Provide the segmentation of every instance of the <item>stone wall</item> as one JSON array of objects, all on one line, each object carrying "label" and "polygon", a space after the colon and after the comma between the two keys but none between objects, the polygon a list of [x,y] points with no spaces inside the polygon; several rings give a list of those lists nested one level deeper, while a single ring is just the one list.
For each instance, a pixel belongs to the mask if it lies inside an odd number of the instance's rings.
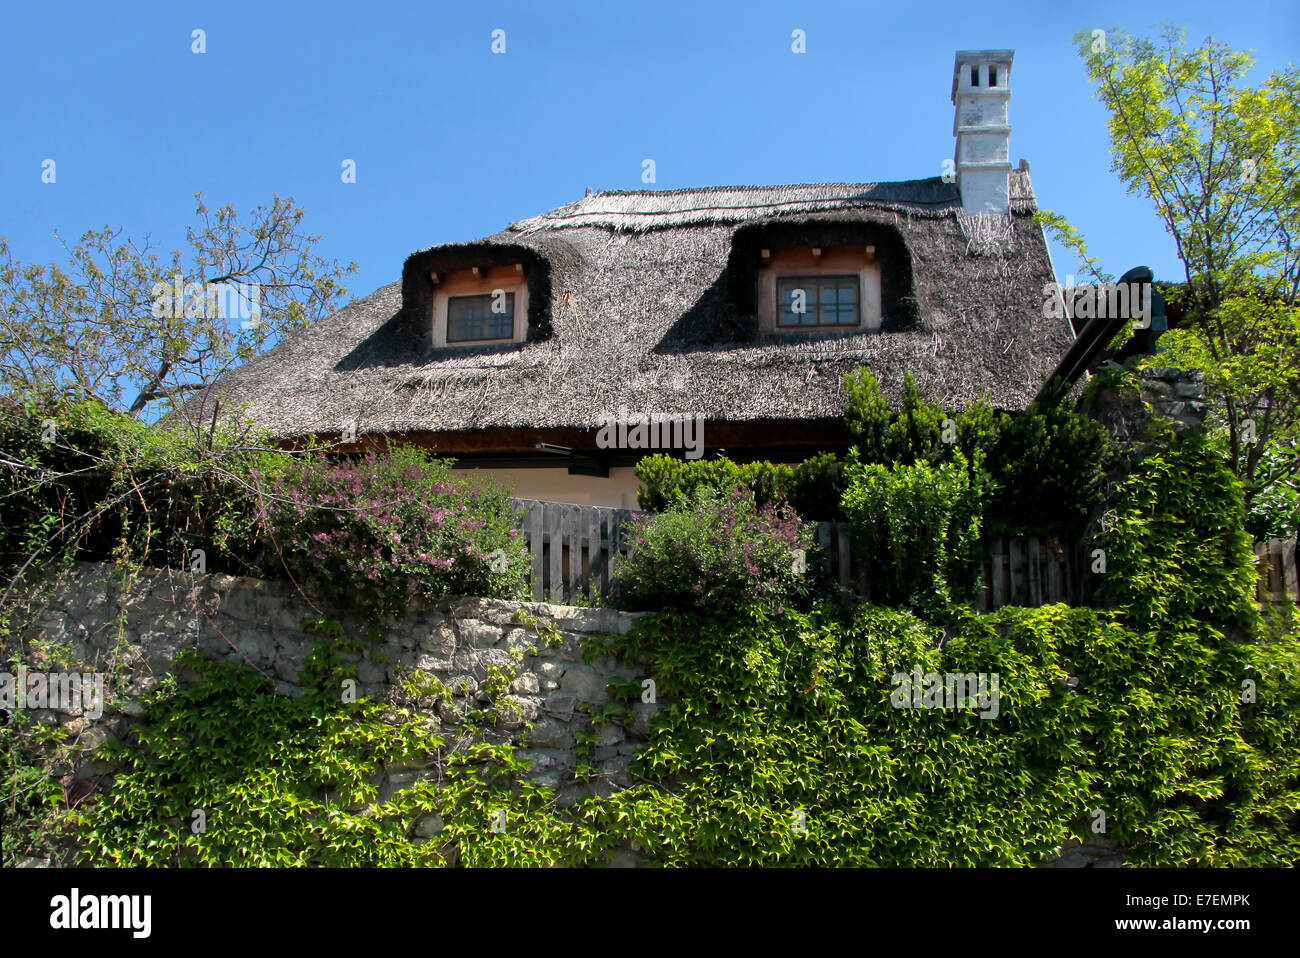
[{"label": "stone wall", "polygon": [[[453,691],[452,699],[416,709],[435,721],[448,741],[466,744],[473,739],[517,744],[535,782],[556,788],[556,804],[565,808],[583,797],[630,784],[628,770],[635,752],[645,743],[656,710],[665,703],[661,694],[654,704],[635,702],[628,723],[594,724],[586,709],[606,702],[608,680],[651,678],[645,665],[601,657],[586,663],[579,644],[584,636],[627,633],[638,614],[610,610],[469,598],[413,604],[401,617],[377,622],[332,613],[349,637],[373,633],[363,653],[342,653],[357,668],[357,696],[389,697],[402,678],[418,670],[436,677]],[[313,608],[291,585],[223,575],[187,575],[151,569],[124,588],[109,565],[77,563],[70,575],[51,586],[25,634],[37,651],[27,668],[54,672],[58,667],[40,650],[46,642],[69,649],[78,671],[95,671],[117,676],[100,717],[92,719],[75,709],[32,709],[38,721],[61,725],[70,733],[71,759],[56,771],[73,803],[103,787],[115,767],[90,755],[91,749],[112,737],[131,742],[133,724],[144,712],[138,698],[172,670],[177,651],[188,648],[251,667],[272,679],[281,695],[301,695],[299,672],[322,636],[304,631],[304,620],[332,617],[330,611]],[[1113,867],[1122,863],[1122,852],[1103,841],[1071,844],[1048,867]],[[418,763],[380,769],[380,800],[434,771]],[[577,734],[594,733],[594,779],[575,781]],[[494,699],[486,690],[492,668],[517,671],[506,692]],[[642,855],[627,846],[613,851],[610,865],[636,866]],[[495,724],[474,723],[466,713],[494,705],[498,714]],[[74,850],[69,847],[56,864],[72,864]],[[175,672],[182,684],[195,677]],[[535,619],[535,625],[517,621],[522,616]]]},{"label": "stone wall", "polygon": [[[594,725],[585,708],[606,702],[608,680],[645,678],[646,669],[605,656],[586,663],[579,644],[584,636],[627,633],[636,613],[470,598],[413,604],[401,617],[376,623],[314,608],[289,585],[217,574],[191,576],[165,570],[150,570],[125,589],[107,565],[80,563],[41,600],[26,638],[69,648],[77,671],[111,675],[102,715],[92,720],[79,710],[31,709],[39,722],[62,725],[70,733],[71,761],[56,770],[74,802],[100,787],[115,768],[90,756],[91,750],[109,738],[130,740],[133,723],[144,713],[138,698],[171,671],[177,651],[188,648],[251,667],[275,681],[279,694],[301,696],[299,672],[322,636],[303,631],[305,619],[335,617],[349,637],[373,633],[363,652],[340,655],[357,669],[357,696],[390,697],[402,677],[417,669],[437,678],[454,692],[450,700],[417,709],[435,720],[447,740],[508,742],[519,746],[536,782],[556,788],[556,801],[562,808],[589,794],[605,794],[626,783],[633,753],[644,743],[657,703],[634,703],[631,722]],[[575,735],[593,732],[595,777],[575,782]],[[382,769],[381,797],[414,782],[428,770],[419,765]],[[486,690],[492,669],[515,672],[506,692],[493,699]],[[468,713],[495,705],[493,722],[469,721]],[[38,654],[28,670],[56,671],[60,667]],[[176,673],[182,683],[195,677]]]},{"label": "stone wall", "polygon": [[1175,429],[1198,428],[1203,425],[1208,410],[1203,373],[1166,367],[1151,367],[1143,370],[1140,378],[1142,399],[1150,404],[1156,413],[1172,421]]},{"label": "stone wall", "polygon": [[1140,440],[1150,419],[1155,416],[1168,420],[1176,431],[1202,427],[1208,411],[1203,373],[1164,367],[1151,367],[1141,371],[1137,379],[1137,389],[1130,386],[1106,386],[1097,390],[1088,405],[1088,413],[1107,427],[1114,439],[1122,445]]}]

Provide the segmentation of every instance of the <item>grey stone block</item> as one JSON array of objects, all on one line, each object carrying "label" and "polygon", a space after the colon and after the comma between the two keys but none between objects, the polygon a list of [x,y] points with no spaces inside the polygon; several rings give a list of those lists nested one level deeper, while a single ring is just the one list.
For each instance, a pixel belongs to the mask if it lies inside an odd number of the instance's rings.
[{"label": "grey stone block", "polygon": [[604,747],[616,745],[624,740],[625,734],[623,730],[615,725],[601,725],[597,731],[596,745]]},{"label": "grey stone block", "polygon": [[466,643],[474,648],[483,650],[492,649],[502,639],[502,631],[499,627],[475,620],[463,620],[456,625],[461,642]]},{"label": "grey stone block", "polygon": [[418,645],[423,651],[442,656],[450,656],[456,645],[456,636],[450,625],[442,624],[427,632],[421,633],[418,637]]},{"label": "grey stone block", "polygon": [[540,678],[558,681],[562,677],[569,663],[557,660],[540,660],[533,665],[532,669]]},{"label": "grey stone block", "polygon": [[512,691],[521,693],[532,694],[537,694],[540,690],[540,683],[537,675],[530,672],[522,672],[512,683],[510,687]]},{"label": "grey stone block", "polygon": [[418,839],[427,839],[441,832],[445,826],[444,820],[439,815],[425,815],[415,821],[412,830],[412,836]]},{"label": "grey stone block", "polygon": [[428,672],[443,673],[449,672],[454,668],[452,658],[442,658],[428,654],[422,654],[415,660],[415,668]]},{"label": "grey stone block", "polygon": [[356,666],[358,682],[370,685],[378,685],[386,683],[388,679],[387,667],[373,662],[363,660]]},{"label": "grey stone block", "polygon": [[577,699],[571,694],[564,692],[557,692],[547,696],[543,707],[549,714],[566,722],[571,719],[577,704]]},{"label": "grey stone block", "polygon": [[564,725],[550,718],[541,718],[527,734],[527,744],[532,748],[570,748],[573,744],[573,737],[569,729]]},{"label": "grey stone block", "polygon": [[[508,717],[502,723],[508,728],[518,728],[536,719],[540,713],[540,706],[536,699],[524,696],[508,695],[502,704],[502,710]],[[512,705],[514,710],[510,711]]]},{"label": "grey stone block", "polygon": [[285,681],[292,683],[297,682],[304,663],[304,658],[296,656],[281,656],[275,663],[275,674]]},{"label": "grey stone block", "polygon": [[607,700],[606,679],[592,668],[584,665],[573,665],[566,670],[560,684],[562,690],[588,703],[601,704]]},{"label": "grey stone block", "polygon": [[526,651],[529,647],[536,647],[545,642],[529,630],[519,628],[505,629],[500,647],[508,651],[522,650]]},{"label": "grey stone block", "polygon": [[627,848],[612,849],[609,855],[607,867],[614,868],[637,868],[642,864],[643,856],[639,853]]},{"label": "grey stone block", "polygon": [[655,715],[659,707],[658,703],[646,703],[638,702],[632,705],[633,722],[629,730],[638,735],[646,736],[650,734]]}]

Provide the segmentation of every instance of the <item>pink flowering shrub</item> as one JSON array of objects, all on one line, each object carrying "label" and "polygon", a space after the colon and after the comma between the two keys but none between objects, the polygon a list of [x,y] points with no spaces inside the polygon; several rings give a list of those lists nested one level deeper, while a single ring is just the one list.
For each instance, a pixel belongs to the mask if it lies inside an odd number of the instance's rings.
[{"label": "pink flowering shrub", "polygon": [[662,513],[637,520],[630,531],[634,554],[616,572],[621,607],[655,609],[670,606],[722,610],[757,604],[774,607],[789,604],[810,593],[814,567],[812,528],[785,506],[771,503],[757,509],[753,492],[741,486],[724,493],[701,486]]},{"label": "pink flowering shrub", "polygon": [[335,461],[322,457],[295,461],[265,486],[257,517],[264,533],[276,543],[294,579],[306,590],[341,602],[382,612],[395,611],[415,597],[461,594],[501,598],[524,598],[528,581],[529,557],[523,536],[515,528],[510,492],[483,477],[472,480],[453,475],[450,460],[435,459],[419,449],[400,447],[380,456],[369,454],[359,461]]}]

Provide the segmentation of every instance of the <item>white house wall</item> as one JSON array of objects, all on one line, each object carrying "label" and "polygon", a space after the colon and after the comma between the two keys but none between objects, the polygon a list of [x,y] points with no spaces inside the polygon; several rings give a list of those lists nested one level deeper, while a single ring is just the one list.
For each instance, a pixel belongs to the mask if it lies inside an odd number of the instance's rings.
[{"label": "white house wall", "polygon": [[477,468],[467,464],[467,470],[488,473],[512,485],[516,498],[630,509],[638,509],[637,495],[639,484],[632,467],[612,467],[608,478],[569,474],[566,466],[551,468]]}]

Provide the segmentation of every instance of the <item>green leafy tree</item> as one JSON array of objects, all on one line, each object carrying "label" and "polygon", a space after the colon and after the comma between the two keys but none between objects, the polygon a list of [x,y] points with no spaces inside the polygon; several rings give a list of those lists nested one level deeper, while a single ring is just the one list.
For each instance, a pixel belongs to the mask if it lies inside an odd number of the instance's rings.
[{"label": "green leafy tree", "polygon": [[338,308],[347,291],[338,281],[358,268],[323,259],[312,251],[321,237],[300,231],[304,211],[289,198],[274,196],[270,206],[256,206],[246,224],[229,204],[210,212],[198,193],[195,225],[187,228],[187,249],[160,256],[146,237],[142,245],[116,229],[89,230],[72,246],[64,242],[67,265],[24,263],[14,258],[7,242],[0,237],[0,389],[5,393],[67,394],[94,399],[142,418],[164,415],[190,393],[212,382],[224,371]]},{"label": "green leafy tree", "polygon": [[[1134,38],[1120,31],[1081,33],[1075,38],[1098,97],[1107,109],[1113,169],[1130,192],[1148,198],[1174,242],[1185,275],[1168,297],[1186,316],[1186,323],[1162,337],[1162,364],[1202,370],[1214,405],[1211,423],[1226,431],[1231,467],[1245,483],[1247,504],[1300,475],[1300,176],[1300,71],[1293,67],[1270,74],[1255,86],[1245,83],[1253,58],[1211,38],[1190,49],[1182,31],[1169,27],[1155,40]],[[1080,235],[1060,214],[1043,210],[1039,218],[1079,259],[1082,267],[1100,282],[1110,282]]]}]

